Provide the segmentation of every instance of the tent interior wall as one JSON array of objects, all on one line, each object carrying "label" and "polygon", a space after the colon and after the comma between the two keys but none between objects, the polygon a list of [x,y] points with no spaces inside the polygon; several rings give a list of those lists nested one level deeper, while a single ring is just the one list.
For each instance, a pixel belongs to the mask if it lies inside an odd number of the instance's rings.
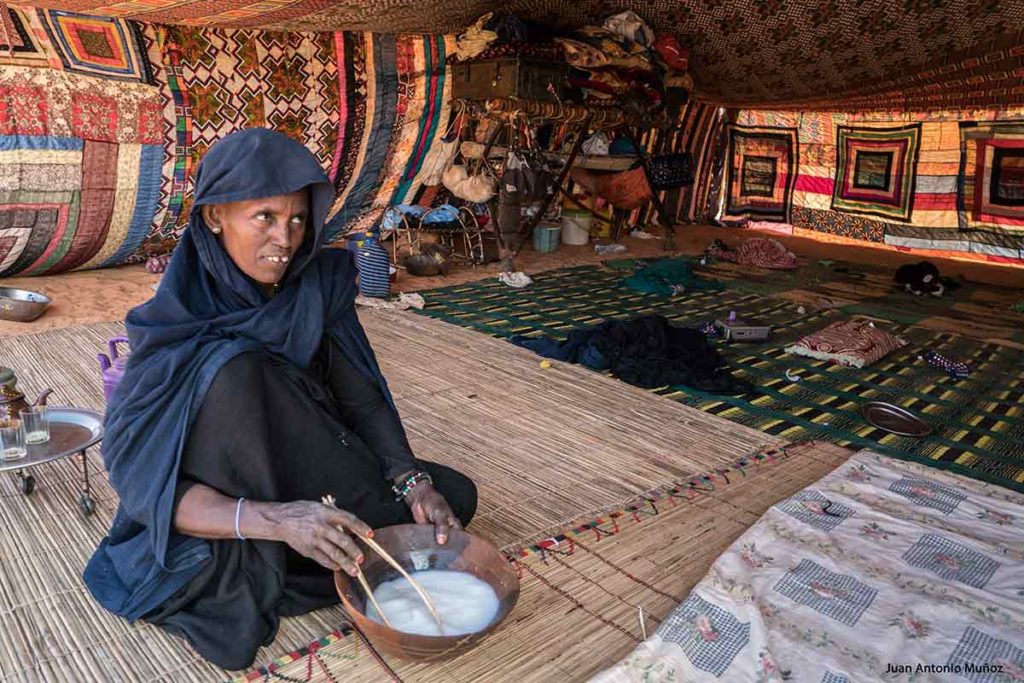
[{"label": "tent interior wall", "polygon": [[[457,469],[477,486],[479,506],[467,532],[496,546],[518,574],[516,614],[469,651],[443,662],[383,657],[339,605],[287,618],[247,671],[228,672],[151,624],[108,615],[82,582],[83,569],[128,490],[111,485],[98,445],[51,461],[0,460],[0,680],[299,681],[580,680],[608,669],[606,680],[881,680],[899,657],[993,656],[1024,682],[1024,167],[1024,0],[203,0],[0,0],[0,367],[0,425],[7,425],[8,387],[32,397],[52,385],[60,402],[107,416],[128,344],[139,357],[160,360],[126,335],[149,334],[125,318],[135,307],[196,283],[221,291],[217,273],[190,271],[185,247],[163,275],[190,221],[197,170],[213,144],[243,128],[270,128],[299,141],[316,158],[336,191],[326,229],[333,246],[353,249],[356,269],[319,267],[308,291],[346,280],[346,294],[289,304],[301,251],[256,253],[277,266],[237,318],[281,307],[316,324],[319,302],[344,303],[344,326],[365,329],[416,455]],[[45,315],[24,323],[4,307],[22,287],[46,295]],[[231,244],[235,224],[198,231],[247,274]],[[218,329],[188,308],[186,325],[237,340],[237,328]],[[233,532],[244,543],[241,515],[257,499],[239,490]],[[327,265],[349,253],[319,253]]]},{"label": "tent interior wall", "polygon": [[[325,31],[338,26],[366,28],[407,27],[416,19],[404,5],[375,17],[355,6],[323,10],[315,3],[225,3],[214,11],[202,3],[115,5],[78,1],[3,6],[0,87],[0,276],[35,275],[137,262],[172,249],[187,219],[193,171],[210,143],[235,129],[255,125],[272,126],[301,140],[320,160],[339,191],[333,219],[334,234],[371,227],[389,205],[436,200],[422,185],[452,118],[452,58],[458,51],[457,35],[470,21],[450,7],[411,26],[434,35]],[[697,13],[693,2],[680,2],[639,9],[657,30],[675,31],[692,50],[693,91],[676,118],[640,136],[647,153],[688,152],[693,164],[694,183],[660,194],[668,221],[699,223],[769,222],[906,249],[925,248],[1008,262],[1021,262],[1024,221],[1020,213],[1019,126],[1024,110],[1020,3],[998,3],[949,23],[958,7],[922,8],[900,24],[884,2],[803,13],[790,2],[763,9],[756,27],[714,6]],[[862,45],[838,44],[818,64],[794,56],[792,47],[838,39],[830,25],[854,25]],[[550,3],[541,12],[557,27],[588,23],[577,9]],[[657,224],[659,211],[650,204],[628,215],[633,226]],[[774,177],[751,183],[758,165]],[[856,187],[858,170],[874,187]]]}]

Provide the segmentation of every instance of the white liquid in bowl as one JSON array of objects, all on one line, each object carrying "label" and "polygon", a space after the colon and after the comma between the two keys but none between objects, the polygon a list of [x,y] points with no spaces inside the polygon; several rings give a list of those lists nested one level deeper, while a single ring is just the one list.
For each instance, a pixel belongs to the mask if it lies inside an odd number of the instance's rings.
[{"label": "white liquid in bowl", "polygon": [[[444,630],[440,631],[428,608],[410,583],[403,577],[381,583],[374,590],[374,596],[394,629],[407,633],[429,636],[456,636],[478,632],[488,627],[494,619],[499,609],[499,600],[493,588],[483,580],[464,572],[445,570],[426,570],[411,573],[412,577],[428,594],[439,612]],[[366,616],[373,621],[384,623],[372,602],[367,600]]]}]

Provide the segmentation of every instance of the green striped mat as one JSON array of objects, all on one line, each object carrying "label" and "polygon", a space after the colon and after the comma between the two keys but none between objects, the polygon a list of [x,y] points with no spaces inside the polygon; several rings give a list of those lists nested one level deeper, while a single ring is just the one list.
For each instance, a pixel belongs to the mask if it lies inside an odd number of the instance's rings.
[{"label": "green striped mat", "polygon": [[[903,324],[892,324],[889,329],[912,342],[869,368],[853,369],[783,353],[784,346],[848,314],[837,310],[800,313],[796,304],[755,294],[726,281],[724,290],[690,292],[667,298],[635,293],[619,283],[631,271],[584,266],[540,273],[531,287],[520,291],[490,280],[423,292],[429,306],[420,313],[498,337],[541,334],[563,339],[573,328],[597,324],[608,319],[657,313],[680,325],[693,325],[735,312],[742,317],[760,320],[774,327],[771,343],[718,345],[737,375],[759,386],[761,394],[731,397],[710,395],[682,386],[662,387],[655,392],[706,412],[795,441],[815,438],[862,447],[1024,491],[1024,351]],[[859,405],[872,399],[901,405],[923,416],[935,430],[923,440],[892,435],[868,425],[859,417]],[[917,357],[928,349],[969,364],[973,371],[970,378],[955,380]],[[801,375],[801,382],[787,380],[786,371]]]}]

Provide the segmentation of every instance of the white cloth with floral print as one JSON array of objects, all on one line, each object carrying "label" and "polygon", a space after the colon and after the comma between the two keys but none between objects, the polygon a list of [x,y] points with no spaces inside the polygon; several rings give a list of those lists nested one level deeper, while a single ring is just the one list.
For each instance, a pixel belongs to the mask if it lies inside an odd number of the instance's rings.
[{"label": "white cloth with floral print", "polygon": [[650,637],[622,662],[592,679],[592,683],[619,681],[785,681],[834,683],[872,681],[965,681],[995,683],[1024,681],[1024,494],[864,450],[817,483],[773,507],[716,561],[707,575]]}]

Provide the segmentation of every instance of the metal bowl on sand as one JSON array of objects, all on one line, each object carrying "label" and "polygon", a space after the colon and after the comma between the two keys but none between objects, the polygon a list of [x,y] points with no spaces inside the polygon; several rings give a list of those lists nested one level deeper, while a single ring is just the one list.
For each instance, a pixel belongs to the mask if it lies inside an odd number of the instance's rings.
[{"label": "metal bowl on sand", "polygon": [[51,299],[43,294],[31,291],[5,287],[0,287],[0,319],[21,322],[30,322],[40,317],[51,303]]},{"label": "metal bowl on sand", "polygon": [[[467,572],[489,584],[494,589],[499,601],[498,611],[489,625],[481,631],[459,636],[425,636],[397,631],[366,617],[367,597],[357,579],[341,571],[335,573],[335,584],[342,602],[354,625],[383,653],[402,659],[422,662],[449,659],[473,647],[478,641],[498,628],[516,604],[520,590],[518,576],[506,557],[490,543],[463,531],[451,530],[446,545],[437,545],[434,526],[407,524],[375,529],[373,539],[408,572],[437,569]],[[372,591],[381,583],[398,577],[400,573],[373,550],[365,549],[362,571]]]}]

